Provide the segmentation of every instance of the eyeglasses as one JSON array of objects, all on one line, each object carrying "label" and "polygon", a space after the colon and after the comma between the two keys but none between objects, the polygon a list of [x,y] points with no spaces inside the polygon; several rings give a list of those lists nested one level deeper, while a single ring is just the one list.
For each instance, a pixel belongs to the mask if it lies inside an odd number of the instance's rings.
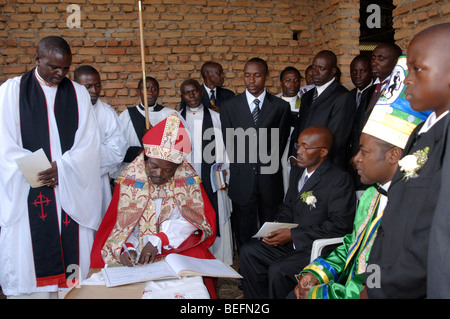
[{"label": "eyeglasses", "polygon": [[300,145],[296,143],[294,145],[295,150],[301,149],[299,150],[303,151],[307,151],[312,149],[327,148],[325,147],[306,147],[302,145]]}]

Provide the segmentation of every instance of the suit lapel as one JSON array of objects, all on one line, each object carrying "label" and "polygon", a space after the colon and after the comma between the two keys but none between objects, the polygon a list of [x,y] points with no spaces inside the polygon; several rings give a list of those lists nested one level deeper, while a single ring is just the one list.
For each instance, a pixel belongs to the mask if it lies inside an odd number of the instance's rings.
[{"label": "suit lapel", "polygon": [[272,102],[273,99],[271,95],[267,92],[262,106],[261,111],[259,118],[259,126],[265,127],[264,126],[260,124],[262,124],[266,118],[270,118],[270,114],[275,111],[275,107]]},{"label": "suit lapel", "polygon": [[301,194],[305,192],[311,191],[321,180],[322,175],[327,171],[331,164],[330,160],[325,160],[316,170],[313,174],[307,181],[300,191],[299,196],[297,197],[299,200]]},{"label": "suit lapel", "polygon": [[238,121],[244,123],[241,127],[244,129],[255,126],[253,120],[248,103],[245,92],[237,96],[239,100],[235,106],[240,108],[240,112],[236,113],[239,118],[241,119]]},{"label": "suit lapel", "polygon": [[[312,105],[313,106],[315,106],[319,104],[331,95],[331,94],[335,89],[337,85],[337,81],[335,80],[316,98],[316,99]],[[312,103],[312,98],[311,101]]]}]

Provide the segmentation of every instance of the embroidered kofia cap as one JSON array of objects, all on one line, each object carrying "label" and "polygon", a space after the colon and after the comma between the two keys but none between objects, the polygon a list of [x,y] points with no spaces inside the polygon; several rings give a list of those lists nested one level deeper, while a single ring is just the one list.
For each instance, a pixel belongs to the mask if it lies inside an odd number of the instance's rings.
[{"label": "embroidered kofia cap", "polygon": [[369,118],[362,132],[371,135],[403,149],[406,145],[408,138],[417,125],[426,119],[432,111],[420,112],[414,111],[410,106],[409,102],[405,99],[405,95],[404,91],[405,87],[404,81],[408,73],[406,62],[406,55],[401,55],[390,77],[389,83],[385,86],[371,113]]},{"label": "embroidered kofia cap", "polygon": [[178,164],[182,163],[190,153],[192,149],[189,135],[187,130],[182,123],[176,112],[174,113],[153,127],[144,135],[143,140],[145,155],[152,158],[156,158],[166,160]]}]

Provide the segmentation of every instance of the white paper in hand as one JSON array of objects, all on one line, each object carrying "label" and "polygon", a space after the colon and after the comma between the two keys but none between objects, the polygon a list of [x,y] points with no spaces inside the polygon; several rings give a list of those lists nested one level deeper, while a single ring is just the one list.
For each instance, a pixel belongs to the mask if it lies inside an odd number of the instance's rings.
[{"label": "white paper in hand", "polygon": [[49,161],[42,148],[38,150],[27,156],[22,157],[15,160],[19,168],[22,172],[32,188],[36,188],[42,186],[42,183],[37,181],[37,174],[42,171],[43,171],[52,167]]}]

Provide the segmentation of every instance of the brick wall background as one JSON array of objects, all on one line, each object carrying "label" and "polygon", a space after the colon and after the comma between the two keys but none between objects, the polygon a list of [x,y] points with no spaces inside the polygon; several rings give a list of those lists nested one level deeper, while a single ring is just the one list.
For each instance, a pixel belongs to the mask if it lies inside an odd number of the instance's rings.
[{"label": "brick wall background", "polygon": [[[337,53],[339,66],[343,73],[342,82],[349,89],[353,87],[349,77],[349,63],[359,52],[359,1],[347,0],[325,0],[321,1],[303,0],[267,0],[253,1],[231,0],[142,0],[147,74],[156,78],[160,84],[160,103],[176,108],[180,100],[179,86],[186,78],[195,78],[201,82],[200,67],[206,61],[212,60],[221,63],[226,75],[225,86],[239,93],[243,92],[243,66],[250,57],[259,56],[269,62],[270,78],[267,84],[269,91],[275,94],[279,92],[279,72],[288,65],[296,66],[302,74],[316,53],[323,49],[329,49]],[[137,83],[142,76],[139,33],[138,2],[133,0],[0,0],[0,83],[11,77],[22,74],[34,66],[35,46],[40,38],[49,35],[62,35],[70,44],[74,55],[72,71],[79,65],[89,64],[100,70],[103,86],[103,100],[111,104],[119,113],[128,106],[135,105],[139,101],[135,91]],[[396,42],[406,51],[407,45],[412,36],[424,27],[449,20],[449,0],[394,0],[394,23]],[[67,21],[72,13],[66,10],[71,3],[80,6],[80,28],[69,28]]]}]

